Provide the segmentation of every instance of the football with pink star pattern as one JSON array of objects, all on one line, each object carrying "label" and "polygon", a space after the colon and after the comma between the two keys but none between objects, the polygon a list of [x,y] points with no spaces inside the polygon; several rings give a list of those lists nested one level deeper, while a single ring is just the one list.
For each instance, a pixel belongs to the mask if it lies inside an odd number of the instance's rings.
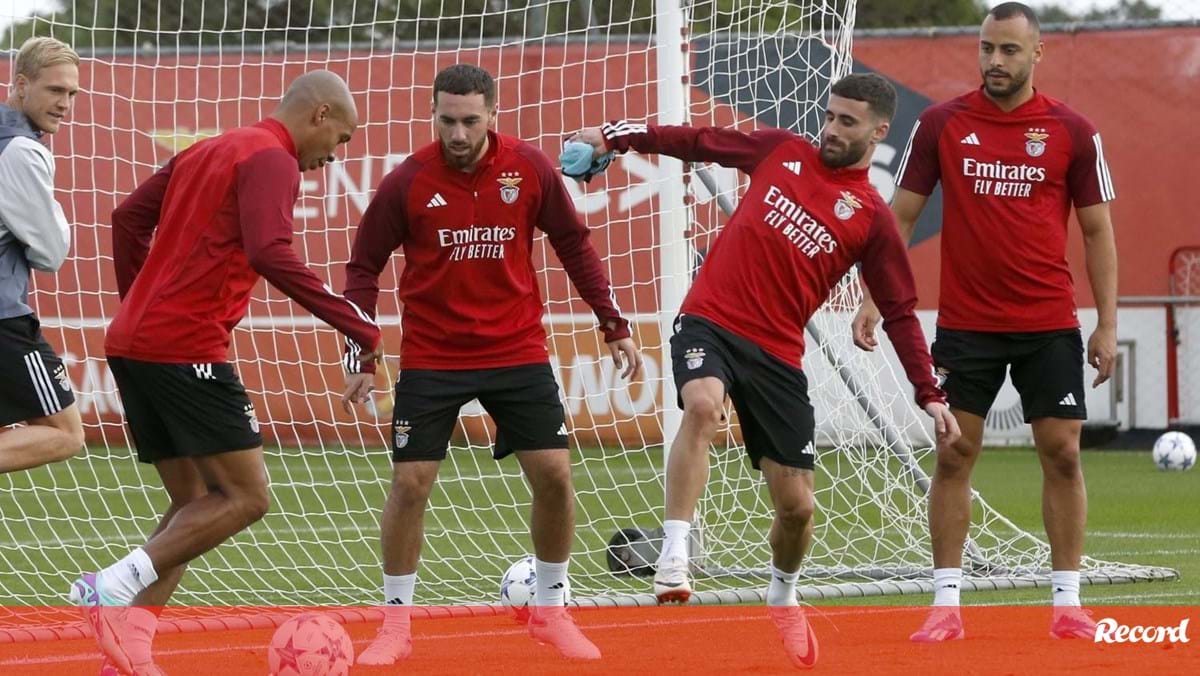
[{"label": "football with pink star pattern", "polygon": [[344,628],[328,616],[318,613],[304,613],[288,620],[275,632],[268,650],[269,673],[273,676],[346,676],[354,659],[352,642]]}]

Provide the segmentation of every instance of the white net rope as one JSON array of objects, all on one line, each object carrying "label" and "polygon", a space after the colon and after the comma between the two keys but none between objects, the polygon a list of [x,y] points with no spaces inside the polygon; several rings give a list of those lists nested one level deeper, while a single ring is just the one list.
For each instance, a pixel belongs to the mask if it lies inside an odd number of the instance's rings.
[{"label": "white net rope", "polygon": [[1173,253],[1170,265],[1170,288],[1172,295],[1180,300],[1171,306],[1176,334],[1167,338],[1176,341],[1176,366],[1179,419],[1171,422],[1186,425],[1200,425],[1200,371],[1200,299],[1200,275],[1200,246],[1181,247]]},{"label": "white net rope", "polygon": [[[498,77],[500,131],[534,142],[553,157],[566,133],[615,118],[653,121],[657,108],[653,2],[313,2],[302,17],[288,3],[122,2],[115,17],[79,0],[35,25],[84,51],[79,101],[67,127],[50,141],[58,163],[58,196],[75,228],[71,257],[58,276],[36,275],[33,299],[48,339],[65,355],[89,434],[86,454],[59,465],[0,477],[0,597],[6,605],[57,605],[75,574],[105,566],[144,542],[168,501],[152,468],[136,464],[102,348],[104,326],[116,307],[109,222],[112,208],[170,156],[198,138],[257,121],[269,113],[290,80],[307,69],[328,68],[344,77],[357,97],[362,125],[339,161],[305,177],[296,209],[297,249],[318,274],[340,289],[356,223],[383,175],[432,138],[429,109],[433,75],[457,61],[480,64]],[[232,358],[257,407],[267,447],[273,506],[264,520],[193,563],[173,602],[183,604],[364,604],[378,601],[381,577],[377,519],[390,481],[389,412],[382,397],[354,418],[341,412],[340,338],[264,283],[236,334]],[[659,291],[664,276],[691,273],[659,269],[655,212],[661,178],[654,158],[630,154],[585,189],[567,182],[647,359],[646,380],[627,389],[617,379],[592,318],[541,237],[536,242],[552,359],[568,413],[578,505],[572,581],[575,598],[645,593],[647,580],[608,572],[605,543],[621,528],[658,526],[663,500],[662,412],[675,403],[659,398],[670,369],[664,358]],[[817,534],[806,572],[821,581],[901,579],[930,566],[919,466],[929,467],[929,442],[906,391],[881,359],[857,352],[847,338],[849,314],[861,299],[857,282],[850,277],[813,322],[824,340],[810,338],[806,368],[821,428]],[[849,73],[854,3],[841,0],[690,2],[691,123],[752,127],[774,123],[815,136],[831,77]],[[466,406],[428,509],[417,601],[426,604],[494,602],[502,571],[532,550],[526,524],[530,495],[515,459],[491,460],[493,428],[476,403]],[[719,435],[703,514],[704,570],[720,573],[763,569],[771,514],[759,476],[748,469],[735,427]],[[1002,569],[1031,571],[1045,566],[1048,548],[977,500],[972,536],[977,560]],[[691,243],[700,254],[723,221],[715,200],[693,176]],[[382,276],[379,312],[388,345],[399,346],[396,280],[403,256]],[[735,574],[700,577],[699,589],[750,589],[759,585]],[[744,177],[712,167],[723,197],[735,202]],[[881,427],[897,439],[920,439],[911,457],[890,451]],[[852,371],[859,392],[851,393],[824,354]],[[873,403],[875,414],[865,414],[856,393]]]}]

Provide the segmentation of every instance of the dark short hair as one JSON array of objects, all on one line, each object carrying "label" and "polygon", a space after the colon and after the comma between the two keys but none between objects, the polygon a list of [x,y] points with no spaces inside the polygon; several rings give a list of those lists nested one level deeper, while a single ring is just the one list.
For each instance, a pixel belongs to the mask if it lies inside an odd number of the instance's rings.
[{"label": "dark short hair", "polygon": [[1040,23],[1034,10],[1025,4],[1018,2],[1004,2],[991,9],[987,14],[997,20],[1004,20],[1023,16],[1028,22],[1034,30],[1040,32]]},{"label": "dark short hair", "polygon": [[831,88],[831,93],[841,97],[867,102],[872,113],[890,123],[895,113],[897,101],[897,94],[894,87],[887,78],[874,73],[856,73],[845,77],[837,81]]},{"label": "dark short hair", "polygon": [[433,88],[433,96],[435,104],[439,91],[457,95],[482,94],[488,109],[492,108],[496,101],[496,92],[495,81],[487,71],[477,66],[466,64],[457,64],[441,70],[435,78]]}]

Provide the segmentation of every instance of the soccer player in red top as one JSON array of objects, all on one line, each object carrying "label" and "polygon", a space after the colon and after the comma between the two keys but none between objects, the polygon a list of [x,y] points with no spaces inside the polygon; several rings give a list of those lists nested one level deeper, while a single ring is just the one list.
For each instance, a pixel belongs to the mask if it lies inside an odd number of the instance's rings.
[{"label": "soccer player in red top", "polygon": [[[150,646],[156,621],[152,608],[165,605],[189,562],[260,519],[269,507],[268,481],[256,411],[227,358],[233,328],[243,319],[259,276],[373,353],[379,341],[379,328],[350,302],[332,292],[294,253],[292,216],[302,170],[318,169],[331,159],[336,146],[348,141],[358,125],[356,108],[344,81],[326,70],[298,76],[270,117],[252,126],[233,130],[185,149],[144,182],[113,211],[113,256],[121,304],[106,333],[105,347],[140,462],[153,463],[172,502],[146,544],[99,573],[85,575],[72,585],[72,600],[87,607],[102,650],[121,673],[156,673],[150,659]],[[138,606],[113,612],[103,606]]]},{"label": "soccer player in red top", "polygon": [[[433,114],[438,140],[418,150],[384,178],[363,216],[347,268],[346,296],[372,315],[376,310],[380,274],[396,250],[403,248],[405,264],[397,289],[403,308],[400,374],[395,390],[392,448],[393,482],[382,516],[383,596],[388,612],[377,640],[359,656],[359,664],[390,664],[411,654],[410,617],[427,501],[462,405],[477,398],[498,425],[493,457],[500,459],[514,452],[532,490],[531,531],[535,554],[536,592],[528,630],[534,638],[554,645],[565,657],[597,659],[600,651],[580,632],[563,608],[574,519],[574,500],[565,416],[549,361],[538,282],[532,260],[535,229],[543,231],[578,292],[594,311],[612,356],[627,378],[636,376],[642,364],[600,261],[552,163],[531,144],[489,130],[496,113],[496,89],[491,75],[476,66],[460,64],[441,71],[433,82]],[[371,390],[372,373],[349,374],[345,403],[365,401]]]},{"label": "soccer player in red top", "polygon": [[861,261],[863,279],[877,293],[886,327],[922,408],[934,419],[938,438],[945,443],[957,437],[957,428],[936,383],[925,339],[914,312],[916,297],[912,273],[889,210],[867,179],[874,146],[887,135],[896,102],[895,88],[882,76],[855,74],[832,85],[819,150],[805,138],[782,129],[763,130],[748,134],[728,129],[641,125],[622,121],[582,131],[577,139],[592,144],[596,155],[613,150],[668,154],[686,161],[714,162],[746,172],[751,180],[747,192],[712,247],[682,305],[671,342],[674,377],[684,415],[669,456],[666,480],[666,536],[653,585],[659,602],[686,602],[691,594],[686,543],[695,508],[708,479],[708,448],[721,420],[725,395],[729,395],[738,413],[749,459],[764,475],[777,513],[769,536],[774,562],[766,597],[794,665],[810,668],[817,660],[817,642],[794,594],[800,565],[812,534],[815,419],[802,366],[805,325],[852,266]]},{"label": "soccer player in red top", "polygon": [[[1031,424],[1043,471],[1043,516],[1051,549],[1054,614],[1052,636],[1092,640],[1095,626],[1079,609],[1079,571],[1086,516],[1086,497],[1079,456],[1081,424],[1086,417],[1082,341],[1066,254],[1068,217],[1073,203],[1083,233],[1088,272],[1100,319],[1088,343],[1087,361],[1098,370],[1093,387],[1109,379],[1116,350],[1116,252],[1108,202],[1116,197],[1097,131],[1083,116],[1033,88],[1032,73],[1043,52],[1036,14],[1023,4],[1010,2],[993,7],[982,26],[978,53],[983,87],[924,111],[915,127],[901,161],[893,207],[903,239],[907,240],[936,182],[943,187],[941,291],[933,357],[963,434],[957,444],[940,447],[928,503],[934,565],[935,609],[912,640],[926,642],[963,637],[958,610],[963,548],[970,520],[970,473],[981,450],[984,421],[1008,369],[1021,398],[1025,420]],[[855,343],[873,349],[876,311],[868,302],[854,321]]]}]

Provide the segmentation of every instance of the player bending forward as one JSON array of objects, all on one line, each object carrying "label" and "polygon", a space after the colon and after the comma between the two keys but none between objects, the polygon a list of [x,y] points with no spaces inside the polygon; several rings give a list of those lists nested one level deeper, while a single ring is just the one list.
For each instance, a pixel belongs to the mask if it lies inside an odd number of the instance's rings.
[{"label": "player bending forward", "polygon": [[653,582],[658,601],[686,602],[691,594],[686,543],[695,508],[708,480],[708,448],[721,420],[724,398],[728,393],[738,413],[750,461],[764,473],[776,516],[768,537],[774,556],[766,599],[793,664],[804,669],[817,662],[817,640],[797,600],[795,586],[813,528],[814,412],[807,395],[807,379],[801,368],[806,323],[852,266],[861,261],[863,279],[874,293],[889,334],[915,392],[918,404],[934,419],[939,444],[951,443],[959,433],[935,380],[926,343],[914,311],[916,297],[910,265],[889,209],[867,179],[874,146],[886,137],[895,108],[895,89],[881,76],[855,74],[832,86],[819,150],[804,138],[783,130],[764,130],[748,134],[728,129],[644,125],[621,121],[582,131],[577,139],[593,145],[596,157],[608,151],[658,153],[740,169],[751,177],[749,189],[710,251],[682,305],[671,342],[674,377],[684,415],[669,457],[666,480],[666,538]]},{"label": "player bending forward", "polygon": [[253,126],[232,130],[186,149],[144,182],[113,212],[114,262],[121,305],[106,333],[105,346],[140,462],[153,463],[171,502],[147,543],[98,573],[83,575],[71,588],[72,601],[87,607],[98,643],[112,665],[124,673],[157,674],[150,648],[157,622],[155,612],[168,602],[188,563],[260,519],[269,508],[268,479],[255,409],[227,358],[232,329],[243,319],[260,275],[314,314],[372,351],[380,341],[378,328],[346,299],[335,296],[292,250],[292,214],[302,171],[323,167],[337,146],[348,141],[357,126],[357,110],[344,81],[329,71],[315,71],[296,78],[271,116]]},{"label": "player bending forward", "polygon": [[[574,522],[574,499],[565,415],[549,361],[532,246],[535,228],[543,231],[581,297],[593,308],[613,357],[626,378],[636,376],[642,365],[625,319],[621,318],[601,263],[554,167],[546,156],[530,144],[489,130],[496,111],[496,85],[486,70],[458,64],[440,72],[434,82],[433,116],[439,140],[419,150],[383,179],[361,222],[347,269],[346,296],[368,312],[375,313],[381,273],[394,251],[403,247],[405,264],[397,292],[404,307],[399,379],[395,386],[392,487],[382,514],[383,596],[387,612],[378,639],[359,656],[359,664],[389,664],[411,653],[410,618],[427,501],[462,405],[477,398],[497,423],[496,459],[515,453],[532,491],[531,526],[537,583],[528,631],[537,640],[553,644],[565,657],[597,659],[601,652],[583,635],[563,607]],[[364,402],[371,392],[372,373],[350,374],[344,402]]]}]

